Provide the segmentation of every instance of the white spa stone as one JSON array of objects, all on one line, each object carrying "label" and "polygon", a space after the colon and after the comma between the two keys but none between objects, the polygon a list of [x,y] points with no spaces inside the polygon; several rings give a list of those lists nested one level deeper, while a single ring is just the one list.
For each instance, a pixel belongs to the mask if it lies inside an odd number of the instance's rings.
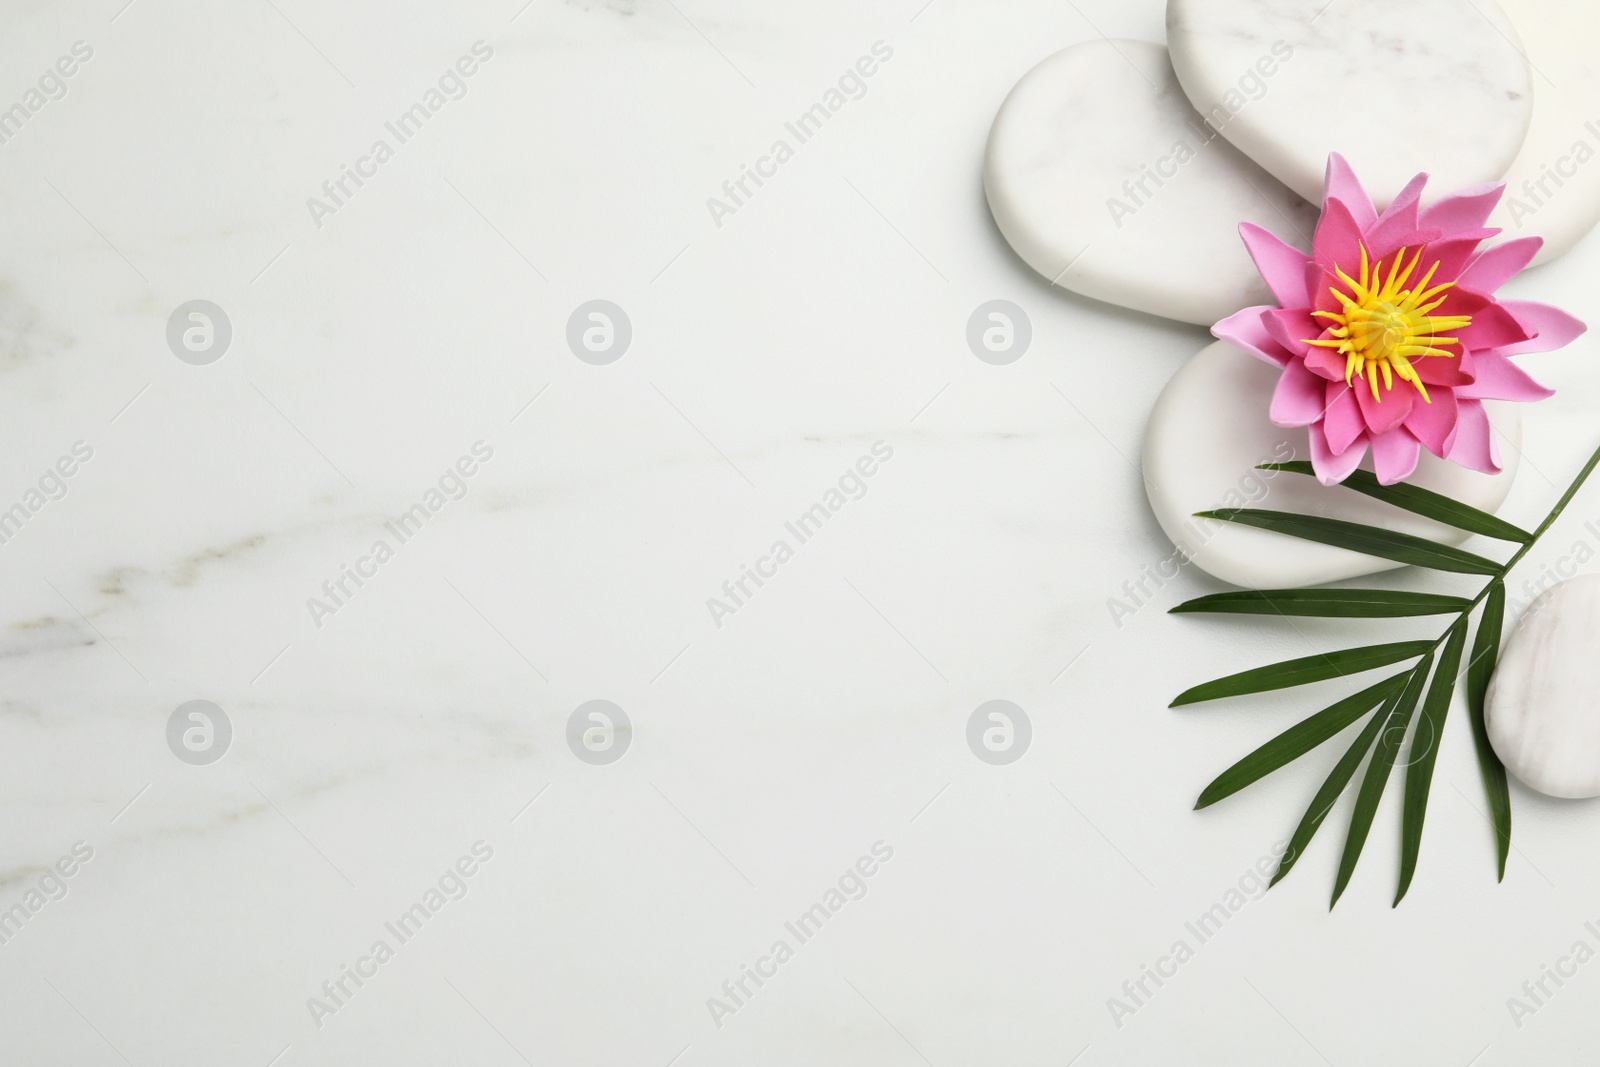
[{"label": "white spa stone", "polygon": [[1553,797],[1580,798],[1600,796],[1600,575],[1585,575],[1560,583],[1538,597],[1502,651],[1486,700],[1486,728],[1493,748],[1512,774],[1536,791]]},{"label": "white spa stone", "polygon": [[[1280,369],[1220,340],[1198,353],[1173,376],[1152,411],[1143,446],[1143,471],[1151,507],[1164,532],[1196,566],[1222,581],[1248,588],[1296,588],[1381,572],[1401,565],[1350,551],[1234,524],[1192,518],[1195,512],[1241,506],[1332,517],[1379,526],[1455,545],[1467,540],[1468,534],[1418,517],[1346,489],[1325,487],[1307,475],[1255,471],[1257,464],[1309,459],[1308,431],[1275,427],[1266,416]],[[1521,423],[1517,405],[1486,404],[1498,436],[1503,472],[1489,476],[1434,457],[1424,449],[1416,474],[1408,481],[1493,514],[1504,501],[1516,476],[1521,444]]]},{"label": "white spa stone", "polygon": [[1027,265],[1052,282],[1079,294],[1168,318],[1208,325],[1246,306],[1271,300],[1238,235],[1239,223],[1250,220],[1307,248],[1317,212],[1204,126],[1187,102],[1161,45],[1124,40],[1076,44],[1045,59],[1019,80],[998,111],[987,144],[984,179],[989,207],[1002,234]]},{"label": "white spa stone", "polygon": [[1507,193],[1488,223],[1505,230],[1500,239],[1540,235],[1547,242],[1533,261],[1534,266],[1562,255],[1600,221],[1600,65],[1593,54],[1600,39],[1600,7],[1591,0],[1502,0],[1502,5],[1519,32],[1533,68],[1534,102],[1531,126],[1521,151],[1506,175]]},{"label": "white spa stone", "polygon": [[1433,195],[1500,179],[1515,160],[1529,126],[1534,91],[1515,27],[1492,0],[1169,0],[1166,11],[1169,48],[1177,76],[1193,104],[1229,141],[1303,197],[1320,201],[1327,157],[1333,150],[1344,154],[1381,210],[1417,172],[1430,172]]}]

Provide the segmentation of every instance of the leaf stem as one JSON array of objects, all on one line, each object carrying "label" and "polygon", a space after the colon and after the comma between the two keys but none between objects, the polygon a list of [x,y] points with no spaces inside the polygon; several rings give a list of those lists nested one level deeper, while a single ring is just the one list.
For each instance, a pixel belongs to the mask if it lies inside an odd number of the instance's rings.
[{"label": "leaf stem", "polygon": [[[1486,599],[1496,584],[1504,582],[1507,576],[1538,543],[1542,537],[1555,523],[1600,463],[1600,448],[1597,448],[1562,496],[1543,521],[1533,532],[1531,537],[1503,564],[1465,608],[1461,610],[1459,618],[1464,619]],[[1454,628],[1453,624],[1434,643],[1433,650],[1437,651],[1445,642]]]},{"label": "leaf stem", "polygon": [[1532,539],[1520,548],[1503,567],[1501,578],[1510,572],[1558,519],[1575,496],[1600,463],[1600,447],[1595,452],[1542,523],[1533,533]]},{"label": "leaf stem", "polygon": [[[1459,613],[1455,622],[1435,641],[1429,652],[1405,673],[1407,694],[1420,685],[1442,646],[1453,638],[1450,650],[1440,662],[1440,672],[1449,671],[1450,678],[1437,677],[1433,685],[1444,694],[1445,707],[1432,710],[1441,726],[1460,667],[1461,651],[1472,612],[1498,589],[1503,593],[1495,603],[1503,605],[1504,580],[1555,523],[1600,463],[1598,447],[1549,513],[1532,534],[1484,585],[1478,594]],[[1394,905],[1398,905],[1409,887],[1421,840],[1423,815],[1433,758],[1427,758],[1427,771],[1411,785],[1412,769],[1408,768],[1407,809],[1404,813],[1402,871]],[[1479,759],[1491,805],[1496,811],[1494,822],[1499,860],[1499,875],[1502,880],[1510,830],[1509,798],[1504,794],[1504,770],[1500,771],[1498,793],[1491,780],[1487,759],[1499,766],[1499,760],[1485,744],[1479,744]],[[1353,820],[1330,907],[1339,899],[1359,856],[1372,814],[1358,800],[1357,817]],[[1480,656],[1498,656],[1498,632],[1492,642],[1479,642],[1466,666],[1470,678]],[[1369,782],[1363,782],[1363,797],[1375,809],[1377,798],[1366,796]],[[1392,763],[1394,753],[1380,746],[1381,752]],[[1487,608],[1485,619],[1497,609]],[[1480,716],[1474,712],[1475,730]],[[1429,757],[1436,757],[1436,751],[1430,750]],[[1380,767],[1385,778],[1388,769]],[[1375,773],[1369,768],[1369,781]],[[1498,617],[1493,624],[1498,631]],[[1376,788],[1381,790],[1381,777]]]},{"label": "leaf stem", "polygon": [[[1419,653],[1416,663],[1387,681],[1331,707],[1275,739],[1216,779],[1195,805],[1200,808],[1249,784],[1276,767],[1257,768],[1250,760],[1270,748],[1278,766],[1315,745],[1325,717],[1344,724],[1347,713],[1384,686],[1401,685],[1404,690],[1384,704],[1328,778],[1303,819],[1271,885],[1283,878],[1383,728],[1384,734],[1370,760],[1349,829],[1330,908],[1344,891],[1365,843],[1384,785],[1437,657],[1438,669],[1422,713],[1431,733],[1420,763],[1407,767],[1406,800],[1402,818],[1402,868],[1394,905],[1405,896],[1415,870],[1439,733],[1452,700],[1472,613],[1487,601],[1467,669],[1475,742],[1497,840],[1499,876],[1503,879],[1510,832],[1510,810],[1504,768],[1488,741],[1483,720],[1483,697],[1499,651],[1507,577],[1550,530],[1600,464],[1598,447],[1542,522],[1531,534],[1481,513],[1420,489],[1400,499],[1375,484],[1354,488],[1400,507],[1476,533],[1519,541],[1518,549],[1503,563],[1455,550],[1425,554],[1426,541],[1337,521],[1235,509],[1201,515],[1271,529],[1308,540],[1337,544],[1346,527],[1365,538],[1353,551],[1441,570],[1481,574],[1488,579],[1473,600],[1456,599],[1455,618],[1438,639],[1346,650],[1339,657],[1385,652],[1390,662],[1411,658],[1394,652]],[[1253,612],[1265,603],[1284,613],[1281,597],[1296,614],[1336,614],[1366,594],[1381,602],[1370,589],[1345,593],[1327,592],[1295,601],[1284,591],[1218,595],[1181,605],[1178,610]],[[1240,692],[1282,688],[1329,676],[1326,671],[1306,672],[1304,660],[1276,665],[1271,681]],[[1225,695],[1211,690],[1272,669],[1264,668],[1190,689],[1172,705]],[[1451,607],[1446,597],[1408,603],[1395,614],[1423,614],[1422,607]],[[1310,465],[1286,464],[1270,467],[1310,475]],[[1249,763],[1251,777],[1235,773]],[[1338,674],[1340,664],[1327,660]],[[1292,679],[1285,668],[1298,669]]]}]

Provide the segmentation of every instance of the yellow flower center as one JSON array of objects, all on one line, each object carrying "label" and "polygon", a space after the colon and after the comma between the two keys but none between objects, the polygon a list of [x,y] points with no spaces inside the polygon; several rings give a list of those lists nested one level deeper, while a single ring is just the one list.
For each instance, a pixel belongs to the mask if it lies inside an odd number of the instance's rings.
[{"label": "yellow flower center", "polygon": [[1373,267],[1363,243],[1359,281],[1336,267],[1335,271],[1349,292],[1330,286],[1330,291],[1343,307],[1342,312],[1315,310],[1313,316],[1329,321],[1327,338],[1305,340],[1307,344],[1331,348],[1346,356],[1346,383],[1365,376],[1375,401],[1382,403],[1378,377],[1386,390],[1392,390],[1395,376],[1414,385],[1424,402],[1432,402],[1411,360],[1430,357],[1453,358],[1454,354],[1437,346],[1460,343],[1457,337],[1439,335],[1471,324],[1471,315],[1434,316],[1430,313],[1443,303],[1454,281],[1428,287],[1440,264],[1437,260],[1413,289],[1407,286],[1422,257],[1421,247],[1407,265],[1403,250],[1390,265],[1385,279],[1382,261]]}]

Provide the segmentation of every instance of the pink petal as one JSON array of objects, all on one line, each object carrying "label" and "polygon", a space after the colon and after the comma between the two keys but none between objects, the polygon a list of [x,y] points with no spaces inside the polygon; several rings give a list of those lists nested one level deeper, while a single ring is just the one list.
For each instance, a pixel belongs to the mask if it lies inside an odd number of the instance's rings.
[{"label": "pink petal", "polygon": [[[1513,344],[1504,350],[1505,355],[1551,351],[1563,347],[1586,331],[1586,324],[1563,310],[1547,304],[1521,300],[1503,300],[1499,303],[1521,326],[1529,336],[1529,340]],[[1501,347],[1484,345],[1475,347]]]},{"label": "pink petal", "polygon": [[1344,481],[1359,465],[1368,450],[1365,436],[1353,447],[1348,447],[1342,454],[1336,455],[1330,451],[1327,440],[1320,426],[1313,424],[1309,429],[1313,469],[1320,482],[1328,486],[1336,485]]},{"label": "pink petal", "polygon": [[1455,316],[1460,315],[1475,316],[1481,311],[1494,303],[1494,298],[1459,284],[1444,294],[1444,302],[1430,314],[1434,316]]},{"label": "pink petal", "polygon": [[1414,284],[1419,284],[1427,271],[1435,263],[1439,264],[1429,285],[1437,285],[1447,281],[1459,279],[1465,266],[1476,251],[1483,238],[1469,233],[1431,242],[1424,251],[1417,269],[1412,276]]},{"label": "pink petal", "polygon": [[1264,228],[1246,222],[1240,224],[1240,234],[1258,270],[1279,303],[1285,307],[1302,307],[1309,303],[1305,277],[1309,257],[1303,252],[1286,243]]},{"label": "pink petal", "polygon": [[1499,349],[1520,350],[1520,346],[1530,340],[1529,332],[1503,303],[1489,303],[1475,311],[1458,311],[1450,309],[1452,302],[1448,300],[1434,314],[1439,315],[1470,314],[1473,318],[1471,324],[1453,332],[1467,348],[1477,351]]},{"label": "pink petal", "polygon": [[1403,427],[1398,427],[1391,432],[1373,437],[1371,441],[1375,472],[1380,483],[1386,485],[1392,485],[1405,479],[1413,473],[1420,458],[1421,447],[1419,441]]},{"label": "pink petal", "polygon": [[1362,230],[1353,217],[1349,208],[1339,199],[1327,199],[1313,239],[1314,260],[1331,274],[1336,266],[1344,266],[1346,270],[1359,269]]},{"label": "pink petal", "polygon": [[1523,402],[1535,402],[1553,396],[1555,392],[1542,386],[1500,352],[1477,353],[1476,380],[1471,384],[1460,388],[1459,395],[1465,399],[1493,399]]},{"label": "pink petal", "polygon": [[[1412,365],[1426,386],[1459,387],[1471,385],[1475,379],[1473,372],[1472,354],[1463,352],[1454,358],[1426,357],[1414,359]],[[1446,346],[1452,350],[1459,350],[1460,346]]]},{"label": "pink petal", "polygon": [[1446,235],[1483,227],[1504,193],[1505,182],[1497,182],[1468,188],[1444,197],[1421,212],[1420,223],[1424,226],[1438,226]]},{"label": "pink petal", "polygon": [[1309,346],[1303,361],[1307,368],[1330,383],[1336,382],[1343,388],[1346,369],[1347,357],[1330,348],[1319,346]]},{"label": "pink petal", "polygon": [[1371,200],[1347,161],[1338,153],[1331,153],[1328,159],[1325,182],[1324,200],[1337,199],[1345,204],[1362,231],[1370,227],[1377,221],[1377,212]]},{"label": "pink petal", "polygon": [[1338,284],[1338,279],[1314,259],[1307,266],[1305,279],[1312,310],[1339,311],[1343,305],[1333,296],[1331,290]]},{"label": "pink petal", "polygon": [[1353,388],[1366,427],[1370,434],[1375,437],[1388,433],[1400,424],[1410,413],[1414,404],[1420,401],[1414,387],[1396,378],[1393,389],[1383,389],[1380,381],[1379,399],[1374,399],[1368,379],[1364,378],[1355,382]]},{"label": "pink petal", "polygon": [[1369,248],[1384,245],[1392,248],[1399,247],[1401,236],[1416,231],[1419,227],[1419,203],[1422,191],[1428,179],[1427,173],[1421,173],[1413,178],[1379,217],[1376,223],[1365,230]]},{"label": "pink petal", "polygon": [[1488,416],[1481,402],[1476,400],[1462,400],[1459,406],[1457,427],[1446,458],[1462,466],[1486,473],[1498,473],[1502,469]]},{"label": "pink petal", "polygon": [[1458,415],[1458,404],[1456,392],[1448,387],[1430,390],[1431,403],[1415,404],[1403,426],[1434,454],[1443,457],[1446,453],[1450,436],[1454,432]]},{"label": "pink petal", "polygon": [[1265,312],[1261,321],[1269,336],[1287,351],[1297,355],[1304,353],[1309,346],[1304,342],[1319,338],[1326,332],[1326,327],[1313,317],[1302,307],[1276,309]]},{"label": "pink petal", "polygon": [[1462,285],[1480,292],[1491,294],[1512,277],[1524,269],[1544,243],[1542,237],[1527,237],[1511,240],[1485,250],[1469,263],[1458,279]]},{"label": "pink petal", "polygon": [[1331,455],[1343,455],[1365,432],[1365,425],[1351,387],[1342,381],[1330,382],[1325,386],[1324,407],[1325,414],[1321,428],[1325,436],[1325,443]]},{"label": "pink petal", "polygon": [[1214,336],[1266,361],[1280,367],[1287,365],[1293,356],[1284,350],[1267,333],[1261,321],[1263,312],[1278,310],[1270,306],[1257,306],[1244,309],[1216,323],[1211,331]]},{"label": "pink petal", "polygon": [[1326,382],[1306,369],[1301,361],[1291,361],[1286,367],[1276,386],[1269,414],[1273,424],[1284,427],[1306,426],[1323,418]]},{"label": "pink petal", "polygon": [[1443,236],[1442,232],[1436,228],[1395,229],[1385,233],[1377,233],[1375,228],[1374,232],[1369,234],[1366,239],[1369,255],[1375,260],[1388,258],[1401,249],[1427,245],[1441,240]]}]

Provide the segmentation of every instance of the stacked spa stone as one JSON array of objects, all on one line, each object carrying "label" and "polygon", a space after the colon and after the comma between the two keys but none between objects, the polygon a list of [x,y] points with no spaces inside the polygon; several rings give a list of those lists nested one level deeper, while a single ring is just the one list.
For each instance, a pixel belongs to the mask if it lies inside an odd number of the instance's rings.
[{"label": "stacked spa stone", "polygon": [[[1504,230],[1496,241],[1539,235],[1545,242],[1535,264],[1563,255],[1600,220],[1600,68],[1590,57],[1600,36],[1600,8],[1587,0],[1334,0],[1168,0],[1167,46],[1131,40],[1091,40],[1051,54],[1023,76],[998,110],[986,147],[985,186],[994,221],[1021,260],[1053,284],[1090,298],[1206,327],[1248,306],[1274,303],[1238,234],[1240,222],[1254,223],[1303,251],[1310,249],[1329,153],[1343,154],[1381,211],[1419,171],[1430,173],[1429,197],[1504,180],[1508,189],[1488,224]],[[1279,371],[1226,342],[1206,347],[1174,376],[1152,412],[1144,447],[1144,473],[1152,508],[1163,529],[1198,567],[1227,582],[1253,588],[1307,586],[1396,567],[1376,558],[1236,525],[1196,520],[1196,511],[1260,503],[1270,487],[1271,508],[1378,524],[1453,544],[1468,536],[1308,478],[1279,474],[1268,486],[1258,464],[1308,458],[1306,430],[1281,429],[1266,417]],[[1562,796],[1600,795],[1600,578],[1576,588],[1556,590],[1509,646],[1490,698],[1489,733],[1509,767],[1536,788]],[[1517,404],[1487,404],[1505,470],[1489,476],[1425,455],[1410,481],[1491,513],[1505,501],[1519,467],[1521,427]],[[1594,678],[1571,672],[1578,661]]]},{"label": "stacked spa stone", "polygon": [[[1478,17],[1463,17],[1459,0],[1169,0],[1167,46],[1110,38],[1077,44],[1047,57],[1024,76],[1000,106],[987,143],[984,186],[996,224],[1021,259],[1052,283],[1079,294],[1159,316],[1207,326],[1245,307],[1273,302],[1237,233],[1240,222],[1255,223],[1303,250],[1310,249],[1328,154],[1343,153],[1381,210],[1417,172],[1428,171],[1434,195],[1505,179],[1510,187],[1490,223],[1505,230],[1501,238],[1543,236],[1542,261],[1567,250],[1600,219],[1600,164],[1584,165],[1599,148],[1600,78],[1582,52],[1600,29],[1600,11],[1579,1],[1475,0]],[[1242,410],[1266,411],[1273,375],[1250,356],[1219,342],[1177,374],[1153,412],[1144,448],[1151,505],[1164,530],[1203,569],[1234,584],[1301,586],[1388,569],[1393,565],[1343,550],[1298,544],[1262,531],[1194,521],[1193,512],[1214,507],[1262,461],[1290,449],[1306,459],[1305,432],[1238,417]],[[1506,471],[1489,477],[1425,455],[1413,481],[1485,510],[1499,508],[1516,474],[1521,427],[1516,405],[1489,405]],[[1353,493],[1287,485],[1273,506],[1370,521],[1374,505]],[[1462,540],[1461,532],[1416,521],[1407,530],[1442,540]]]}]

